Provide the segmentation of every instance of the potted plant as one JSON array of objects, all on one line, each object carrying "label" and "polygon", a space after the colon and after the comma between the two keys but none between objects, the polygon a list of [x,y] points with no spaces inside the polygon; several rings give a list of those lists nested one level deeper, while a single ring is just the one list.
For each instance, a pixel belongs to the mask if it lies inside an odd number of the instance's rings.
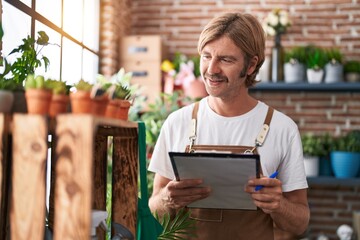
[{"label": "potted plant", "polygon": [[331,163],[333,171],[336,177],[341,178],[349,178],[356,177],[359,172],[360,166],[360,130],[353,130],[347,134],[338,138],[334,142],[333,149],[331,153]]},{"label": "potted plant", "polygon": [[307,75],[307,79],[309,83],[321,83],[323,78],[325,62],[326,62],[324,50],[322,48],[314,46],[315,45],[310,45],[305,48],[306,54]]},{"label": "potted plant", "polygon": [[326,62],[327,62],[325,66],[325,77],[324,82],[327,83],[343,82],[344,67],[342,63],[343,59],[343,55],[342,54],[338,48],[330,48],[326,50],[325,49]]},{"label": "potted plant", "polygon": [[318,176],[319,172],[319,160],[320,156],[322,153],[322,149],[320,143],[320,137],[309,133],[301,135],[302,141],[304,160],[305,172],[308,177],[311,177]]},{"label": "potted plant", "polygon": [[67,111],[67,110],[69,102],[69,89],[66,84],[66,83],[60,80],[58,80],[48,79],[45,83],[47,87],[48,88],[52,90],[52,96],[50,104],[49,114],[52,118],[59,114],[68,112]]},{"label": "potted plant", "polygon": [[49,112],[50,103],[52,95],[52,93],[50,89],[46,86],[44,77],[41,75],[36,76],[36,78],[33,74],[29,74],[26,79],[25,82],[25,94],[27,109],[29,114],[48,114]]},{"label": "potted plant", "polygon": [[135,96],[135,92],[137,91],[138,87],[137,85],[131,85],[130,81],[132,77],[132,72],[128,72],[126,73],[124,68],[121,68],[116,74],[112,75],[110,79],[109,79],[104,76],[100,74],[98,75],[97,80],[103,87],[106,91],[110,100],[106,108],[105,115],[107,117],[115,118],[123,120],[128,120],[129,109],[130,109],[132,103],[131,103]]},{"label": "potted plant", "polygon": [[38,31],[38,37],[35,39],[29,36],[23,39],[22,40],[22,44],[12,50],[9,55],[13,55],[16,58],[14,62],[10,64],[11,79],[17,84],[13,92],[14,94],[13,112],[27,112],[26,104],[25,100],[23,84],[29,74],[34,75],[37,68],[44,66],[46,71],[50,63],[48,58],[41,54],[41,50],[46,46],[50,44],[48,35],[43,31]]},{"label": "potted plant", "polygon": [[91,114],[92,112],[93,102],[91,98],[91,92],[93,85],[81,79],[78,83],[74,84],[73,92],[72,90],[70,93],[70,100],[72,113],[79,114],[85,114],[83,113]]},{"label": "potted plant", "polygon": [[352,60],[348,61],[347,61],[344,66],[345,80],[348,82],[360,82],[360,61]]},{"label": "potted plant", "polygon": [[305,65],[306,61],[306,57],[305,48],[301,46],[300,46],[285,51],[285,55],[284,74],[284,78],[285,82],[290,83],[302,82],[306,80],[306,70],[305,72],[306,67]]},{"label": "potted plant", "polygon": [[6,76],[10,71],[10,66],[5,59],[1,59],[2,63],[3,63],[4,69],[3,73],[0,74],[0,112],[4,113],[8,113],[11,112],[14,100],[14,96],[13,92],[18,86],[13,79],[9,78],[6,78]]}]

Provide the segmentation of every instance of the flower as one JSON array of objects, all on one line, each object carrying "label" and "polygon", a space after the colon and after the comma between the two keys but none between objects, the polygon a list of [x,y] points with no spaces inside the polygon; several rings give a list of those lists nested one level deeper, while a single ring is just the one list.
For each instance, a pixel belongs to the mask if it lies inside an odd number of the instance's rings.
[{"label": "flower", "polygon": [[264,21],[263,27],[265,31],[268,35],[273,36],[280,34],[285,33],[288,27],[290,27],[292,23],[291,22],[286,11],[281,9],[273,9],[267,16]]}]

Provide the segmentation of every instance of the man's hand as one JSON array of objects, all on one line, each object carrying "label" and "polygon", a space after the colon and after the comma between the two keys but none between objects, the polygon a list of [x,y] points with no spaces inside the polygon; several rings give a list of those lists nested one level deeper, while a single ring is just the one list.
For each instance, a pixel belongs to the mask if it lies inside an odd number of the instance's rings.
[{"label": "man's hand", "polygon": [[162,201],[165,207],[175,209],[182,208],[195,201],[205,198],[209,196],[211,191],[210,187],[201,187],[202,181],[201,179],[187,179],[179,181],[172,180],[174,181],[169,181],[165,187],[161,189],[161,193],[160,193]]},{"label": "man's hand", "polygon": [[[245,187],[245,191],[250,194],[253,200],[255,205],[260,208],[266,213],[272,213],[277,211],[280,207],[280,203],[283,197],[282,190],[282,184],[280,180],[272,178],[263,177],[259,178],[250,179]],[[255,191],[255,187],[259,185],[265,186],[261,190]]]}]

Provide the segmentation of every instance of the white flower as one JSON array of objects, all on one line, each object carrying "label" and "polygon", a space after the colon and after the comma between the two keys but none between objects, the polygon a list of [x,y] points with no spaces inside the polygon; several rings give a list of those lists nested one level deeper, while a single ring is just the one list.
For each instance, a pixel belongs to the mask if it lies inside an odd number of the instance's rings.
[{"label": "white flower", "polygon": [[291,24],[288,14],[286,11],[279,9],[273,9],[267,16],[264,21],[263,27],[265,32],[269,35],[273,36],[277,34],[284,33],[285,33],[287,29]]}]

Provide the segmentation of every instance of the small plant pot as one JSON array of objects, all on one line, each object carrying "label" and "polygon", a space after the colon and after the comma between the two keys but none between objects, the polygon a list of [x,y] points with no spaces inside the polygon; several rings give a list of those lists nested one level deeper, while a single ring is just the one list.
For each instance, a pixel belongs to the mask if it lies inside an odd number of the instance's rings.
[{"label": "small plant pot", "polygon": [[318,84],[322,82],[323,76],[324,74],[324,70],[322,69],[317,70],[311,69],[307,69],[307,78],[309,83],[314,84]]},{"label": "small plant pot", "polygon": [[191,98],[196,99],[206,97],[208,94],[206,90],[205,85],[201,78],[199,78],[192,81],[188,84],[187,85],[183,85],[183,87],[185,95]]},{"label": "small plant pot", "polygon": [[360,82],[360,73],[353,72],[349,72],[345,74],[345,79],[347,82],[351,82],[355,83],[356,82]]},{"label": "small plant pot", "polygon": [[352,178],[356,177],[359,171],[360,167],[360,153],[347,152],[341,151],[333,151],[335,152],[331,152],[331,163],[332,167],[335,177],[340,178]]},{"label": "small plant pot", "polygon": [[305,65],[300,63],[295,63],[293,64],[289,62],[284,64],[284,79],[286,83],[296,83],[305,81],[306,78],[305,73]]},{"label": "small plant pot", "polygon": [[14,95],[12,91],[4,90],[0,90],[0,112],[5,113],[10,113],[13,105],[14,99]]},{"label": "small plant pot", "polygon": [[315,177],[319,175],[319,157],[315,156],[304,156],[304,160],[305,172],[307,177]]},{"label": "small plant pot", "polygon": [[117,118],[122,120],[126,120],[127,122],[128,118],[128,113],[131,105],[130,101],[126,100],[120,100],[120,102],[117,114]]},{"label": "small plant pot", "polygon": [[109,100],[107,106],[106,105],[105,117],[112,118],[116,119],[117,118],[117,114],[120,106],[120,100],[116,99],[111,99],[113,100]]},{"label": "small plant pot", "polygon": [[54,117],[59,114],[66,113],[69,102],[69,97],[68,95],[60,94],[53,94],[52,97],[49,111],[49,115],[52,117]]},{"label": "small plant pot", "polygon": [[44,115],[49,113],[50,104],[52,96],[52,95],[51,91],[42,89],[27,89],[25,92],[26,103],[28,112],[30,114],[42,114]]},{"label": "small plant pot", "polygon": [[105,116],[106,113],[106,109],[109,101],[108,96],[109,95],[102,95],[104,96],[97,97],[94,99],[93,100],[93,111],[92,113],[97,116]]},{"label": "small plant pot", "polygon": [[72,113],[77,114],[91,114],[93,110],[92,111],[93,105],[93,101],[90,96],[90,92],[84,91],[78,91],[76,92],[71,92],[70,95],[70,101],[71,105]]},{"label": "small plant pot", "polygon": [[343,65],[338,63],[335,64],[331,63],[327,63],[325,67],[325,77],[324,82],[326,83],[330,83],[343,82],[343,74],[344,76],[343,69]]}]

